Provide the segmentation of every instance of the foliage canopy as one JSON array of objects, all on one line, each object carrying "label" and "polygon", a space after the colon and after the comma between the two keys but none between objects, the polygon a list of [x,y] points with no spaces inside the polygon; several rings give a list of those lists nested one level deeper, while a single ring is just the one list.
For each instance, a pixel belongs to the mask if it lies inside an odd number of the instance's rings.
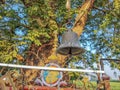
[{"label": "foliage canopy", "polygon": [[[13,60],[18,59],[22,57],[26,58],[28,54],[25,53],[30,50],[32,44],[34,44],[38,47],[40,47],[48,43],[52,42],[53,36],[53,32],[56,31],[61,35],[66,29],[66,24],[70,18],[74,23],[78,9],[76,8],[80,7],[85,0],[71,0],[71,8],[70,12],[67,11],[65,7],[66,1],[64,0],[6,0],[4,3],[4,0],[1,0],[0,3],[0,62],[13,62]],[[89,12],[87,22],[84,31],[80,37],[80,42],[82,46],[82,47],[86,49],[86,53],[82,56],[78,58],[82,60],[85,62],[89,65],[92,65],[94,61],[95,63],[100,57],[101,56],[107,58],[120,58],[120,27],[120,0],[96,0],[94,3],[92,10]]]}]

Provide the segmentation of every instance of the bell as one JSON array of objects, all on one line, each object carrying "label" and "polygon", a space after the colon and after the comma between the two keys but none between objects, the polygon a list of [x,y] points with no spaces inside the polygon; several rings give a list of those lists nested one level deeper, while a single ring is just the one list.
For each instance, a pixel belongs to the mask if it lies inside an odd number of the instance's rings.
[{"label": "bell", "polygon": [[62,35],[62,40],[60,45],[57,49],[57,53],[64,55],[76,55],[80,54],[84,52],[84,49],[80,47],[78,36],[76,33],[71,30],[69,30]]}]

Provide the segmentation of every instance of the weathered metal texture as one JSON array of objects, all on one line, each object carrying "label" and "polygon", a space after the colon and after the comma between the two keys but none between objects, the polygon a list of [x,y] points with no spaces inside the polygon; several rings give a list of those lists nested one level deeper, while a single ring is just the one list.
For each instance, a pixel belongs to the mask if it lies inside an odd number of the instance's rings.
[{"label": "weathered metal texture", "polygon": [[62,41],[60,45],[57,49],[57,53],[64,55],[78,55],[84,52],[84,49],[80,47],[79,38],[78,40],[78,35],[74,32],[70,30],[69,30],[63,34],[62,37]]}]

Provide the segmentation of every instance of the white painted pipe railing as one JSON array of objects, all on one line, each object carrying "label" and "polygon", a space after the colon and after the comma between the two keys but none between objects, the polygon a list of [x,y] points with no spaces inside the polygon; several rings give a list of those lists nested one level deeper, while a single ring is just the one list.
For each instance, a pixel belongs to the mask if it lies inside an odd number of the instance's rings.
[{"label": "white painted pipe railing", "polygon": [[10,64],[0,63],[0,66],[8,67],[19,68],[31,69],[35,69],[48,70],[59,71],[63,71],[76,72],[86,72],[90,73],[91,72],[100,73],[104,73],[104,71],[100,70],[88,70],[80,69],[76,69],[62,68],[57,68],[47,67],[33,66],[20,65]]}]

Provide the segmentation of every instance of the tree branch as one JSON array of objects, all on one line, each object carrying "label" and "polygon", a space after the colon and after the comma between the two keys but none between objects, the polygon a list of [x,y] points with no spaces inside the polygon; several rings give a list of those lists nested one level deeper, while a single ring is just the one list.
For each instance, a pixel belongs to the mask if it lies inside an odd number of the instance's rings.
[{"label": "tree branch", "polygon": [[44,44],[40,47],[39,47],[37,51],[37,55],[38,55],[40,50],[45,47],[53,44],[52,42],[50,43]]},{"label": "tree branch", "polygon": [[6,67],[2,67],[1,71],[0,69],[0,74],[2,74],[2,73],[5,68]]},{"label": "tree branch", "polygon": [[95,6],[93,6],[93,9],[96,9],[103,12],[104,13],[108,12],[107,11],[99,8]]},{"label": "tree branch", "polygon": [[117,62],[115,61],[120,61],[119,59],[111,59],[103,58],[99,60],[103,60],[106,61],[104,60],[108,61],[112,61]]},{"label": "tree branch", "polygon": [[27,25],[21,24],[18,25],[21,26],[22,26],[31,30],[33,30],[33,28]]},{"label": "tree branch", "polygon": [[0,3],[5,4],[5,0],[0,0]]},{"label": "tree branch", "polygon": [[36,56],[37,59],[41,60],[39,56],[34,52],[30,51],[25,52],[27,53],[30,53]]},{"label": "tree branch", "polygon": [[95,6],[93,6],[93,9],[96,9],[103,12],[103,13],[107,13],[107,11],[111,11],[110,13],[115,17],[119,19],[119,16],[112,11],[111,10],[104,10],[99,8]]}]

